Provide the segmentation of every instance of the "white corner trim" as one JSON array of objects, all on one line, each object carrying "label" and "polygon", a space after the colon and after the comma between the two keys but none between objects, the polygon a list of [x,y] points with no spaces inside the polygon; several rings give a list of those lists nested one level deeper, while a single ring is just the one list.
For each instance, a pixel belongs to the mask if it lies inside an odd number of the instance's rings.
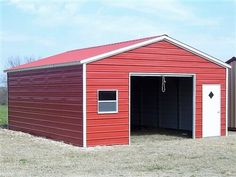
[{"label": "white corner trim", "polygon": [[229,78],[228,79],[229,75],[228,77],[229,71],[228,67],[227,69],[226,67],[226,83],[225,81],[226,87],[226,136],[228,136],[228,120],[229,122],[228,115],[228,110],[229,112],[228,105],[228,95],[229,91],[228,93]]},{"label": "white corner trim", "polygon": [[87,107],[86,100],[87,99],[86,92],[87,87],[86,82],[86,64],[83,64],[83,147],[87,147],[87,123],[86,119],[87,121],[86,111],[87,113],[86,105]]},{"label": "white corner trim", "polygon": [[128,87],[129,91],[128,96],[129,101],[129,105],[128,106],[129,112],[128,117],[129,115],[128,119],[129,125],[128,124],[129,132],[129,145],[131,145],[131,73],[129,73],[129,89]]},{"label": "white corner trim", "polygon": [[197,88],[196,81],[196,74],[193,74],[193,122],[192,126],[193,126],[192,134],[192,138],[195,139],[196,139],[196,103],[197,105],[196,100],[196,93],[197,89],[196,86]]}]

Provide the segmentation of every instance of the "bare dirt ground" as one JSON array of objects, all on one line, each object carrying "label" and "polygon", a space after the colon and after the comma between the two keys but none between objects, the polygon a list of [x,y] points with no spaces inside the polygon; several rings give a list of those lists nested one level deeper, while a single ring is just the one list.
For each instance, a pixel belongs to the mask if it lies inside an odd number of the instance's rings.
[{"label": "bare dirt ground", "polygon": [[52,177],[69,176],[141,176],[186,176],[190,177],[199,176],[236,176],[236,132],[231,133],[229,137],[218,137],[192,140],[182,137],[178,137],[163,135],[152,134],[146,135],[136,135],[132,136],[132,146],[121,146],[85,148],[81,148],[54,141],[36,137],[24,133],[11,131],[4,129],[0,129],[0,175],[5,177],[12,176],[16,177],[19,176],[25,177],[32,176]]}]

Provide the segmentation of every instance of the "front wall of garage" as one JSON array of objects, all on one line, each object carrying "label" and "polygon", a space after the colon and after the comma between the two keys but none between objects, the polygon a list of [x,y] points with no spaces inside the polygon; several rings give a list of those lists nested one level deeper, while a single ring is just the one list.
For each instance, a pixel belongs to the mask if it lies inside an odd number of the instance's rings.
[{"label": "front wall of garage", "polygon": [[[226,104],[225,83],[226,69],[191,53],[165,41],[162,41],[117,55],[102,60],[87,64],[87,146],[103,145],[124,144],[129,144],[129,72],[156,73],[183,73],[196,74],[196,106],[195,135],[198,139],[202,137],[202,84],[221,84],[221,135],[224,136],[226,132],[226,120],[225,122],[226,113],[225,108]],[[119,93],[118,99],[119,107],[119,112],[112,114],[97,114],[97,89],[118,89]]]},{"label": "front wall of garage", "polygon": [[12,73],[8,73],[9,111],[9,129],[27,132],[39,136],[47,137],[53,139],[62,141],[80,146],[82,146],[83,138],[82,134],[83,130],[82,123],[82,73],[82,66],[72,66],[24,71],[16,72]]}]

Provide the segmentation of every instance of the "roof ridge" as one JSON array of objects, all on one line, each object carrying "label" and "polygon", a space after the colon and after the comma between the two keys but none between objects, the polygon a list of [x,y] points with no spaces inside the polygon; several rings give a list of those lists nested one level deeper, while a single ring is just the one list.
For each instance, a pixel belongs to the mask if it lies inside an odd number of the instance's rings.
[{"label": "roof ridge", "polygon": [[121,41],[119,42],[109,43],[101,45],[97,45],[89,47],[82,48],[70,50],[63,52],[64,53],[71,52],[79,50],[83,50],[95,48],[100,47],[105,47],[107,46],[121,44],[127,42],[133,42],[141,40],[150,39],[162,36],[167,36],[166,34],[162,34],[164,35],[153,36],[141,38],[132,40]]}]

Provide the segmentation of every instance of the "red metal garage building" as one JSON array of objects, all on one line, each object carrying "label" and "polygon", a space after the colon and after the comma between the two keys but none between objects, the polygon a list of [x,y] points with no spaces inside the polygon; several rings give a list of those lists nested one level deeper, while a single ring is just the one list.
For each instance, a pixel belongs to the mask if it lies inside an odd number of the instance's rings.
[{"label": "red metal garage building", "polygon": [[192,138],[198,138],[212,136],[227,136],[227,71],[230,66],[200,51],[178,41],[166,35],[158,36],[94,47],[70,51],[19,66],[8,70],[9,114],[9,129],[17,130],[74,144],[80,146],[112,145],[117,144],[130,144],[130,129],[143,127],[178,129],[192,131]]}]

